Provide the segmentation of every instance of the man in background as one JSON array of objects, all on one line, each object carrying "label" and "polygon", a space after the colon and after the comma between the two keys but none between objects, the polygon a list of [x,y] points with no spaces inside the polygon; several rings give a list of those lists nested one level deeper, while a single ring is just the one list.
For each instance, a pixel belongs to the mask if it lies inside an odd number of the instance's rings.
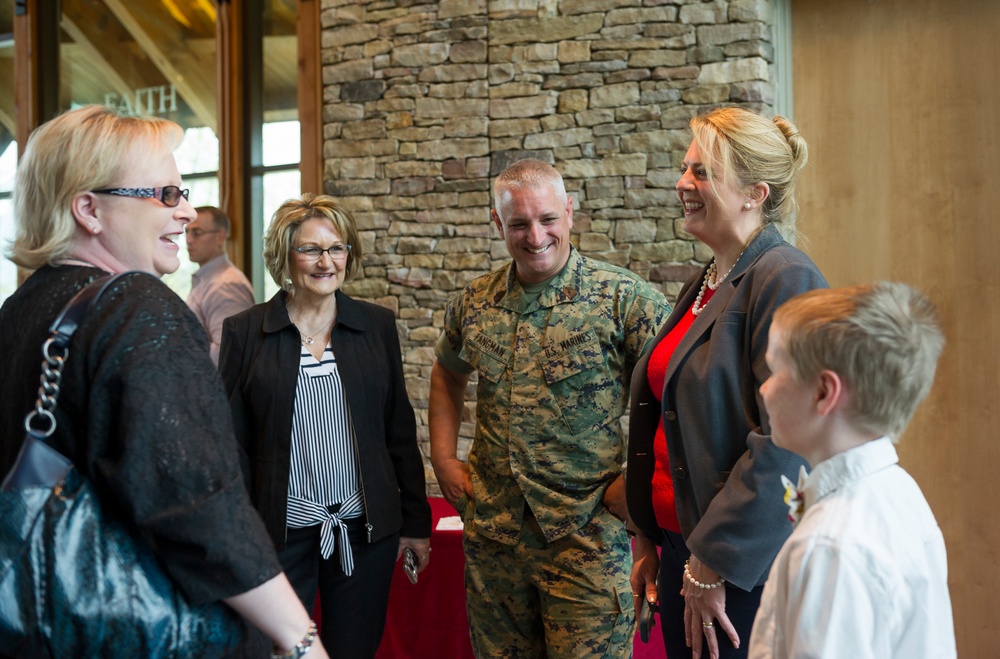
[{"label": "man in background", "polygon": [[231,221],[221,209],[210,206],[196,207],[197,219],[187,225],[185,230],[189,259],[201,267],[192,277],[192,287],[186,301],[206,330],[210,340],[210,353],[213,363],[218,365],[220,339],[224,320],[252,306],[255,302],[252,286],[246,276],[229,261],[225,248],[230,232]]}]

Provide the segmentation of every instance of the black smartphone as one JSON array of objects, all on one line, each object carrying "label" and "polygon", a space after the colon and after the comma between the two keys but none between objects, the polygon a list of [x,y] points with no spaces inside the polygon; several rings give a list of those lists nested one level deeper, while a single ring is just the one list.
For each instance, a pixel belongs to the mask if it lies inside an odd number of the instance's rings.
[{"label": "black smartphone", "polygon": [[416,584],[418,581],[417,567],[418,563],[417,557],[415,551],[408,546],[404,551],[403,561],[404,559],[403,568],[405,573],[412,584]]},{"label": "black smartphone", "polygon": [[640,601],[639,610],[639,628],[641,641],[648,644],[650,634],[655,626],[655,618],[654,614],[658,611],[657,603],[649,603],[644,595]]}]

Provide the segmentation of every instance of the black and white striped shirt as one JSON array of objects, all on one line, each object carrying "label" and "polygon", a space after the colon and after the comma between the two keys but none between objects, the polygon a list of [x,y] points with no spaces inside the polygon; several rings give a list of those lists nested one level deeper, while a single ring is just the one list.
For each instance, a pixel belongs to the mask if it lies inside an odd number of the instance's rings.
[{"label": "black and white striped shirt", "polygon": [[350,576],[353,570],[353,557],[344,520],[362,516],[364,509],[353,425],[334,354],[329,344],[318,362],[303,345],[300,357],[300,365],[294,404],[291,440],[291,462],[288,495],[287,525],[293,529],[321,524],[320,542],[323,558],[327,559],[333,554],[338,537],[341,544],[340,561],[344,574]]}]

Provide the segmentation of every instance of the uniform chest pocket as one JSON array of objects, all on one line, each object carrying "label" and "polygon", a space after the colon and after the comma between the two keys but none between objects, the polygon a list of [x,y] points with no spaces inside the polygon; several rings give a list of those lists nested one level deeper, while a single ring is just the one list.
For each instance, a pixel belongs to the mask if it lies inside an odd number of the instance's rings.
[{"label": "uniform chest pocket", "polygon": [[509,347],[504,346],[485,334],[475,330],[466,335],[459,357],[474,368],[480,376],[494,383],[499,382],[512,358],[512,352]]},{"label": "uniform chest pocket", "polygon": [[560,415],[572,434],[576,435],[592,429],[606,418],[610,411],[598,401],[598,394],[609,385],[602,348],[595,332],[589,330],[545,347],[539,357],[541,368],[551,395],[551,402],[560,409]]},{"label": "uniform chest pocket", "polygon": [[603,354],[601,346],[595,332],[591,331],[586,331],[545,347],[540,357],[541,365],[546,381],[550,386],[565,380],[603,366]]}]

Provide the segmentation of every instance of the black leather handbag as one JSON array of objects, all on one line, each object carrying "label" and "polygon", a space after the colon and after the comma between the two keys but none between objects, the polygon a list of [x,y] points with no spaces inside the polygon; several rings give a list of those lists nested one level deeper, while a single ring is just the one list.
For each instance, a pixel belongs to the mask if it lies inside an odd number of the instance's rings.
[{"label": "black leather handbag", "polygon": [[133,528],[105,513],[90,482],[63,456],[45,441],[56,429],[55,410],[63,364],[68,356],[70,339],[91,304],[118,277],[109,275],[95,281],[72,299],[50,327],[51,334],[42,349],[44,357],[38,403],[25,419],[26,436],[19,457],[0,487],[0,653],[18,657],[226,657],[241,648],[248,630],[241,617],[223,603],[191,606],[156,559],[150,546]]}]

